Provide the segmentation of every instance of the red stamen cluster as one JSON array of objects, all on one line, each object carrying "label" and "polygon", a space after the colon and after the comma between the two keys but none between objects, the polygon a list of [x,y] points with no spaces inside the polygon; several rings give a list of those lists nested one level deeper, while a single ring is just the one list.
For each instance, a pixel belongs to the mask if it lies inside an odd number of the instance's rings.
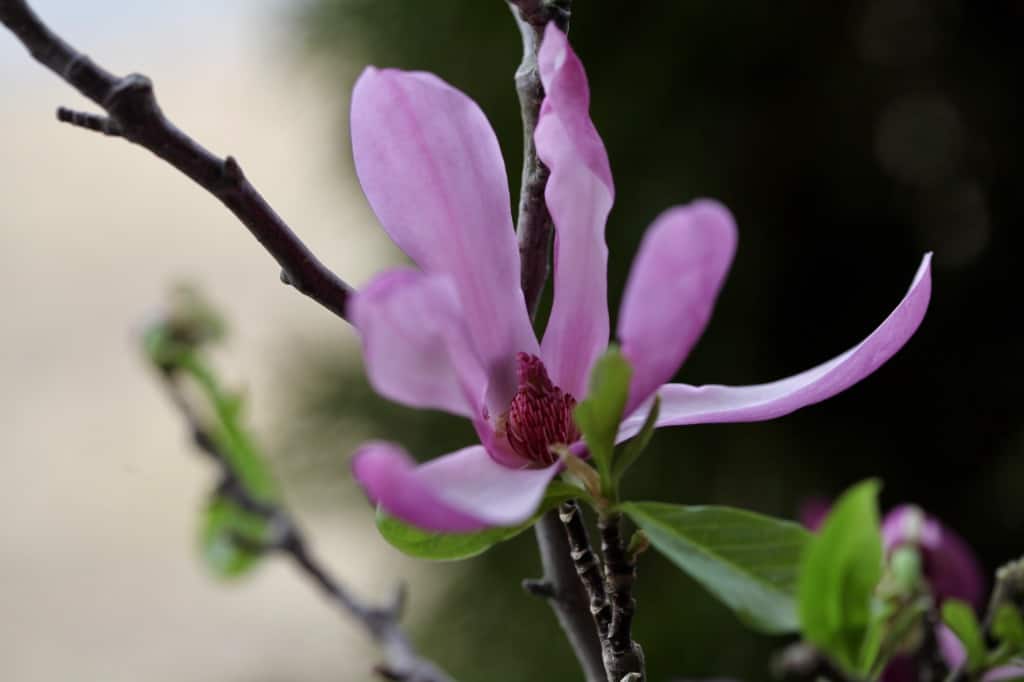
[{"label": "red stamen cluster", "polygon": [[517,454],[541,466],[548,466],[557,461],[558,455],[550,451],[551,446],[559,444],[570,445],[581,437],[573,419],[573,413],[576,403],[575,398],[552,384],[540,359],[532,355],[518,353],[518,389],[511,403],[505,424],[505,431],[509,444]]}]

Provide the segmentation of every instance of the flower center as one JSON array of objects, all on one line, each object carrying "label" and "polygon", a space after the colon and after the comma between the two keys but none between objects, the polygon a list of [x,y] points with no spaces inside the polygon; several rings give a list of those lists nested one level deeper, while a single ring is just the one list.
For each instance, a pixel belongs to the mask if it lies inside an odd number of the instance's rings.
[{"label": "flower center", "polygon": [[570,445],[581,437],[573,419],[573,411],[576,405],[576,399],[552,383],[541,360],[535,356],[520,352],[517,356],[518,364],[518,390],[513,398],[505,420],[505,432],[509,445],[519,455],[541,466],[549,466],[558,460],[558,455],[551,452],[550,447],[559,444]]}]

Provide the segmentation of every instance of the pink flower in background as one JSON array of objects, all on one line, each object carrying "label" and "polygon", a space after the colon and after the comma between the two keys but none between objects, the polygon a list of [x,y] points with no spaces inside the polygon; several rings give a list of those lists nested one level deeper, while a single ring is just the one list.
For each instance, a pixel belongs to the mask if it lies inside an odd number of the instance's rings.
[{"label": "pink flower in background", "polygon": [[[930,587],[936,606],[950,598],[962,600],[979,609],[983,605],[985,582],[982,569],[972,549],[960,536],[914,505],[905,504],[891,509],[883,518],[881,531],[887,555],[899,547],[910,546],[917,548],[922,559],[922,572]],[[882,682],[911,682],[917,679],[917,664],[911,654],[900,654],[890,661],[881,677]],[[943,658],[952,669],[959,666],[966,656],[963,646],[952,632],[944,625],[939,625],[935,631]],[[817,530],[823,522],[831,506],[828,500],[813,498],[803,503],[800,513],[801,522],[812,530]],[[1011,673],[1024,674],[1024,668],[1011,666],[994,670],[984,677],[985,682],[1014,678]]]},{"label": "pink flower in background", "polygon": [[[949,598],[955,598],[969,603],[977,609],[983,606],[985,583],[983,571],[972,549],[959,535],[914,505],[904,504],[891,509],[883,518],[881,531],[887,555],[899,547],[909,545],[918,548],[922,561],[922,573],[928,581],[937,604]],[[818,530],[830,510],[831,503],[825,498],[811,498],[802,504],[799,516],[802,523],[811,530]]]},{"label": "pink flower in background", "polygon": [[[615,194],[606,151],[589,117],[589,90],[582,65],[559,30],[549,25],[539,55],[539,65],[546,94],[535,136],[539,156],[551,171],[545,197],[556,228],[553,307],[541,341],[535,337],[520,288],[520,267],[504,163],[494,134],[481,110],[468,97],[429,73],[368,69],[360,77],[353,92],[351,127],[356,168],[366,196],[385,230],[417,266],[381,273],[354,297],[349,313],[361,336],[369,381],[380,394],[409,406],[443,410],[471,419],[481,442],[419,466],[397,445],[381,442],[364,444],[353,458],[353,473],[371,499],[394,516],[426,529],[455,532],[523,522],[535,512],[549,482],[561,470],[550,446],[579,440],[571,409],[584,395],[591,366],[608,345],[610,327],[607,303],[605,224]],[[883,323],[860,344],[822,365],[774,383],[740,387],[667,384],[703,331],[735,251],[736,231],[731,214],[717,202],[701,200],[664,211],[647,231],[633,265],[620,308],[616,336],[634,371],[620,440],[638,432],[656,391],[662,400],[658,426],[771,419],[835,395],[872,373],[910,339],[925,314],[930,294],[929,256],[925,257],[905,297]]]},{"label": "pink flower in background", "polygon": [[901,505],[889,511],[882,522],[882,534],[886,551],[890,552],[898,547],[908,545],[918,548],[921,555],[923,573],[929,582],[937,604],[949,598],[960,599],[979,609],[983,606],[985,581],[981,567],[971,548],[958,534],[942,525],[938,520],[912,505]]}]

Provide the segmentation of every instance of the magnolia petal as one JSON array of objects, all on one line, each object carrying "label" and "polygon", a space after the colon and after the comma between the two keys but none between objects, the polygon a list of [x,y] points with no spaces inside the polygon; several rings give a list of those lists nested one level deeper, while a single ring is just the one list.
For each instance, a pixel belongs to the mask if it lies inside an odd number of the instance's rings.
[{"label": "magnolia petal", "polygon": [[515,389],[515,352],[536,352],[537,346],[521,292],[519,258],[511,218],[509,193],[503,159],[494,133],[479,107],[462,93],[431,74],[366,68],[354,87],[351,112],[351,129],[355,166],[365,194],[387,233],[418,265],[428,272],[449,274],[454,279],[471,337],[478,354],[502,399],[510,398]]},{"label": "magnolia petal", "polygon": [[965,540],[934,518],[925,514],[915,505],[902,505],[891,510],[886,516],[882,525],[882,533],[887,551],[904,544],[916,545],[924,556],[925,574],[936,598],[939,603],[951,597],[968,602],[978,609],[983,606],[985,583],[984,573],[976,557]]},{"label": "magnolia petal", "polygon": [[354,456],[351,467],[355,477],[373,503],[378,504],[392,516],[426,530],[440,532],[469,532],[492,526],[512,526],[526,521],[538,509],[548,484],[558,471],[558,465],[542,469],[511,469],[495,462],[481,445],[471,446],[419,465],[397,445],[381,442],[372,442],[363,445]]},{"label": "magnolia petal", "polygon": [[623,352],[634,368],[626,414],[649,397],[675,373],[703,332],[734,254],[737,240],[735,223],[729,211],[719,203],[708,200],[699,200],[685,206],[671,208],[660,215],[646,233],[633,264],[621,304],[617,333]]},{"label": "magnolia petal", "polygon": [[383,273],[355,295],[350,306],[352,322],[361,335],[365,366],[370,383],[378,393],[390,399],[413,407],[438,409],[470,418],[478,418],[483,412],[483,399],[487,384],[487,377],[470,343],[458,297],[452,279],[444,275],[430,275],[404,267]]},{"label": "magnolia petal", "polygon": [[607,266],[608,252],[604,237],[605,223],[613,201],[614,191],[606,150],[589,116],[589,89],[582,64],[569,45],[565,35],[551,22],[547,28],[538,56],[539,69],[546,95],[535,134],[538,156],[551,171],[544,197],[556,228],[553,305],[542,344],[542,357],[554,383],[575,396],[584,396],[590,367],[608,343],[609,319],[607,301]]},{"label": "magnolia petal", "polygon": [[[880,326],[858,345],[833,359],[805,372],[771,383],[749,386],[740,386],[667,384],[657,391],[661,399],[658,427],[702,423],[749,422],[776,418],[836,395],[868,376],[895,354],[912,336],[922,321],[928,306],[931,290],[930,267],[931,254],[926,254],[905,297]],[[648,408],[642,406],[623,422],[619,435],[621,441],[638,432]]]}]

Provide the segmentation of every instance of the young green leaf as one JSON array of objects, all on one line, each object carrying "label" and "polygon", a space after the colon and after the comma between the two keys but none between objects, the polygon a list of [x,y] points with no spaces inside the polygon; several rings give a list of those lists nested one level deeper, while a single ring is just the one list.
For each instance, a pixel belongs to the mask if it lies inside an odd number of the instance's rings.
[{"label": "young green leaf", "polygon": [[752,628],[770,634],[791,632],[798,628],[795,597],[800,556],[811,534],[798,524],[728,507],[684,506],[647,502],[623,504],[619,506],[644,532],[652,546],[736,612],[737,616]]},{"label": "young green leaf", "polygon": [[624,473],[639,457],[647,447],[653,435],[660,408],[660,397],[656,397],[641,429],[636,436],[619,448],[614,455],[612,470],[612,478],[616,486]]},{"label": "young green leaf", "polygon": [[207,566],[215,576],[226,579],[237,578],[252,570],[263,555],[263,548],[268,538],[268,520],[242,508],[231,499],[215,495],[204,510],[200,535],[201,554]]},{"label": "young green leaf", "polygon": [[966,651],[968,671],[973,672],[980,670],[985,664],[987,653],[987,649],[981,629],[972,607],[961,600],[949,599],[943,603],[942,608],[943,621],[953,631],[964,646]]},{"label": "young green leaf", "polygon": [[879,610],[874,603],[874,594],[883,574],[883,549],[880,531],[877,498],[880,487],[878,481],[868,480],[850,489],[839,499],[826,519],[819,533],[808,545],[801,561],[798,593],[800,624],[805,638],[831,657],[840,667],[855,677],[863,677],[871,670],[881,642]]},{"label": "young green leaf", "polygon": [[1018,609],[1012,604],[1004,603],[997,610],[993,624],[993,632],[1002,643],[1008,646],[1013,653],[1017,655],[1024,654],[1024,619]]},{"label": "young green leaf", "polygon": [[618,348],[613,345],[597,360],[591,373],[587,396],[575,409],[574,417],[599,472],[605,492],[611,492],[611,464],[615,446],[615,440],[628,396],[632,369]]}]

